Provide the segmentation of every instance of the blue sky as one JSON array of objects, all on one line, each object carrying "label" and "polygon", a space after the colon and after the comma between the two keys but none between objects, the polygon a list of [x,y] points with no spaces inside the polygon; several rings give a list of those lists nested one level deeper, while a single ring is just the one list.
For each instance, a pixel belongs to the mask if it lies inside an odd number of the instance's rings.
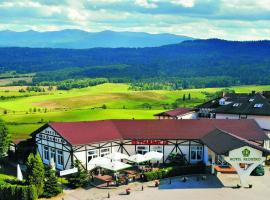
[{"label": "blue sky", "polygon": [[34,0],[0,0],[0,30],[4,30],[8,29],[18,31],[24,31],[30,29],[40,31],[50,31],[64,29],[81,29],[94,32],[105,30],[124,31],[136,31],[154,33],[171,33],[199,38],[220,38],[232,40],[249,40],[270,39],[270,0]]}]

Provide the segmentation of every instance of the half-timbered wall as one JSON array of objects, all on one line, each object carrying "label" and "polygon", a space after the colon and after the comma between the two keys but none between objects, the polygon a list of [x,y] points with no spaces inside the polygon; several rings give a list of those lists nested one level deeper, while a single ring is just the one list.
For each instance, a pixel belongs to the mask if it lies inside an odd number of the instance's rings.
[{"label": "half-timbered wall", "polygon": [[51,128],[47,127],[39,133],[36,134],[36,139],[37,149],[43,161],[43,163],[48,165],[51,161],[53,159],[55,163],[56,168],[59,170],[67,169],[71,168],[71,154],[70,156],[71,147],[65,139],[63,138]]}]

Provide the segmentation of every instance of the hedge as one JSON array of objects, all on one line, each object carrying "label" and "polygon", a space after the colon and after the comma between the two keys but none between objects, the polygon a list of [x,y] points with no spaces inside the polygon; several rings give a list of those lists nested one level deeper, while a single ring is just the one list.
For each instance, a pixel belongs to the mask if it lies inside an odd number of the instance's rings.
[{"label": "hedge", "polygon": [[149,172],[145,172],[144,175],[144,181],[151,181],[155,180],[160,179],[177,176],[192,174],[197,174],[204,173],[205,171],[205,166],[203,165],[192,165],[188,166],[176,166],[164,168],[155,171]]},{"label": "hedge", "polygon": [[36,188],[34,186],[22,185],[15,185],[5,184],[1,184],[0,187],[0,200],[34,200],[38,199]]}]

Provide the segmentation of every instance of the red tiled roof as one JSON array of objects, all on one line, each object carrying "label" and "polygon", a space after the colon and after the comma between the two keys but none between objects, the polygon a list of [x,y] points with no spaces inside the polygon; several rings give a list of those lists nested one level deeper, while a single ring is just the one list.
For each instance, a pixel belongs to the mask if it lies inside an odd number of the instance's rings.
[{"label": "red tiled roof", "polygon": [[154,115],[157,116],[167,116],[174,117],[185,114],[189,113],[193,111],[193,109],[187,108],[175,108],[177,109],[167,111],[160,113]]},{"label": "red tiled roof", "polygon": [[217,128],[249,140],[260,140],[258,141],[266,140],[267,138],[263,131],[254,120],[240,120],[218,119],[202,119],[198,120],[108,120],[100,121],[78,122],[52,122],[48,124],[51,127],[56,131],[72,145],[87,144],[120,139],[199,139]]}]

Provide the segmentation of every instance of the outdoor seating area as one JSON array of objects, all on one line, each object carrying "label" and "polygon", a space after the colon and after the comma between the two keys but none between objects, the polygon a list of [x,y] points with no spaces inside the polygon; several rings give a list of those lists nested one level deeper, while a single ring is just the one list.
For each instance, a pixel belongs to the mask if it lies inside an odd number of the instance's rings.
[{"label": "outdoor seating area", "polygon": [[116,187],[120,185],[126,185],[131,182],[140,181],[144,181],[143,173],[157,170],[160,168],[153,167],[152,161],[159,162],[162,158],[164,154],[157,152],[149,152],[144,155],[140,154],[137,154],[130,156],[117,152],[112,153],[107,155],[103,157],[97,157],[90,160],[88,164],[88,169],[91,169],[92,173],[91,178],[91,183],[98,187]]}]

